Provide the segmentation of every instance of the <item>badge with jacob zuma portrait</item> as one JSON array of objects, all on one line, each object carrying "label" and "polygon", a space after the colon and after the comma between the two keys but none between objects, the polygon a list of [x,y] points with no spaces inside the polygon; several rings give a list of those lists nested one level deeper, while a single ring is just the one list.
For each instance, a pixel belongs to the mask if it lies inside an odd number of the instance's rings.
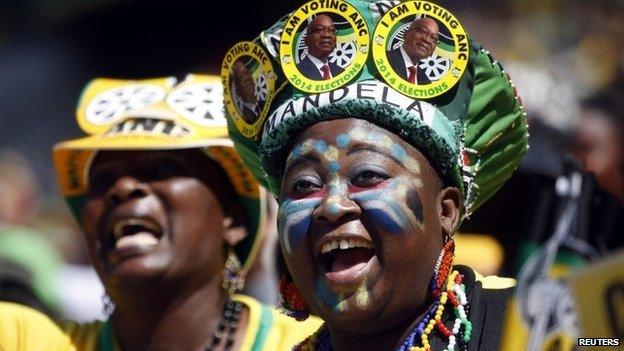
[{"label": "badge with jacob zuma portrait", "polygon": [[341,0],[313,0],[299,7],[287,20],[281,36],[279,51],[282,68],[287,79],[296,88],[307,93],[318,93],[333,90],[348,83],[355,78],[365,65],[369,50],[369,30],[365,20],[354,6]]},{"label": "badge with jacob zuma portrait", "polygon": [[222,64],[221,75],[224,86],[224,100],[226,109],[234,121],[237,128],[245,137],[253,138],[258,134],[275,92],[276,76],[270,58],[260,45],[252,42],[239,42],[228,51]]},{"label": "badge with jacob zuma portrait", "polygon": [[452,13],[440,6],[426,1],[407,1],[397,5],[385,13],[375,28],[372,47],[375,64],[382,78],[398,91],[408,96],[420,99],[426,99],[438,96],[449,90],[459,81],[467,66],[469,55],[469,44],[467,34],[459,21]]}]

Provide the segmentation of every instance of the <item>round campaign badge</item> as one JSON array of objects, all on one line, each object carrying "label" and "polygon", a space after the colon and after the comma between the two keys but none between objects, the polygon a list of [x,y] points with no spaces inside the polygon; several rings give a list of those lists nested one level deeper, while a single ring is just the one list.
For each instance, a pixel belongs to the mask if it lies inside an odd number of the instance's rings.
[{"label": "round campaign badge", "polygon": [[281,36],[279,51],[282,68],[287,79],[293,86],[302,91],[310,93],[318,93],[333,90],[350,82],[364,67],[369,51],[369,31],[365,20],[355,7],[348,3],[341,0],[313,0],[303,5],[293,12],[287,20]]},{"label": "round campaign badge", "polygon": [[403,94],[414,98],[425,99],[436,97],[451,89],[459,80],[466,69],[469,57],[469,41],[465,30],[459,21],[452,13],[440,6],[426,1],[407,1],[399,4],[386,12],[377,24],[373,37],[372,47],[375,64],[384,81]]},{"label": "round campaign badge", "polygon": [[222,65],[221,75],[224,86],[224,103],[237,128],[245,137],[252,138],[258,134],[275,92],[275,86],[276,76],[270,58],[260,45],[252,42],[239,42],[228,51]]}]

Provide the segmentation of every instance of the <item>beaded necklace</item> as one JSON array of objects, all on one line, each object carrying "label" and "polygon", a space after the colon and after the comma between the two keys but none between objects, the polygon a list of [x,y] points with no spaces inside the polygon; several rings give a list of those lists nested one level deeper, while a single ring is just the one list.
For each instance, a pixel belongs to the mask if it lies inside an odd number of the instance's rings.
[{"label": "beaded necklace", "polygon": [[[463,276],[454,270],[448,277],[445,291],[441,292],[415,329],[409,335],[395,351],[432,351],[429,340],[435,329],[449,341],[444,351],[451,351],[466,350],[472,335],[472,325],[468,318],[469,307],[463,282]],[[292,350],[298,351],[332,351],[328,328],[325,325],[314,334],[303,341]],[[442,319],[445,308],[450,303],[453,309],[455,319],[452,327],[446,326]]]},{"label": "beaded necklace", "polygon": [[210,345],[205,348],[205,351],[213,351],[220,343],[224,335],[227,335],[224,351],[229,351],[234,343],[235,332],[238,326],[242,308],[242,303],[237,301],[228,300],[224,307],[219,323],[213,335]]}]

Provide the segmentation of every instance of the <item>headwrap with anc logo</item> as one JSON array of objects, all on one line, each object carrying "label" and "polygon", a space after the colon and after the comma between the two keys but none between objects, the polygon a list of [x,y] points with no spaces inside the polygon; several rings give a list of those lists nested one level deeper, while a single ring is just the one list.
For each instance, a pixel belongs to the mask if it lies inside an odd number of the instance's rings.
[{"label": "headwrap with anc logo", "polygon": [[[520,99],[508,75],[497,61],[477,43],[469,38],[460,22],[451,12],[431,2],[421,1],[312,0],[287,15],[253,41],[238,43],[227,53],[222,66],[226,112],[231,138],[244,161],[259,181],[276,195],[279,191],[286,154],[296,136],[312,125],[324,120],[353,117],[367,120],[388,129],[419,149],[437,170],[446,184],[456,186],[461,190],[464,202],[464,216],[468,215],[495,193],[515,169],[527,149],[527,126]],[[262,107],[253,119],[246,118],[237,97],[242,90],[243,62],[250,73],[256,95],[249,101]],[[328,57],[313,57],[306,36],[334,34],[335,47]],[[426,57],[415,55],[413,51],[424,51],[428,43],[434,43]]]},{"label": "headwrap with anc logo", "polygon": [[95,79],[85,89],[78,104],[77,113],[78,124],[90,136],[60,143],[54,147],[53,158],[61,190],[75,218],[80,222],[80,212],[87,193],[89,168],[98,151],[103,150],[169,150],[198,148],[222,167],[246,209],[249,235],[234,248],[243,265],[243,272],[247,271],[252,262],[259,245],[266,215],[264,191],[241,161],[228,137],[226,122],[223,113],[223,92],[219,76],[188,75],[184,81],[179,83],[173,77],[133,81],[109,79]]}]

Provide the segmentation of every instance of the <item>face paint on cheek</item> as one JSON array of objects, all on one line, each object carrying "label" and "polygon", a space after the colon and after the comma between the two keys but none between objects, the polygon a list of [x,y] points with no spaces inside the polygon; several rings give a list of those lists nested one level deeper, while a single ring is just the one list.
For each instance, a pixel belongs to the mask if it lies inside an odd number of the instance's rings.
[{"label": "face paint on cheek", "polygon": [[[287,163],[294,161],[298,157],[308,152],[315,151],[327,164],[328,188],[328,196],[327,200],[329,207],[329,211],[333,214],[337,213],[340,209],[339,205],[341,190],[343,193],[347,186],[342,186],[340,182],[339,172],[341,168],[341,164],[338,162],[339,152],[336,146],[327,144],[324,140],[308,139],[293,149],[292,157],[289,156]],[[295,150],[297,151],[297,155],[295,155]]]},{"label": "face paint on cheek", "polygon": [[351,304],[349,303],[348,298],[352,295],[354,296],[355,306],[362,308],[369,306],[371,302],[371,294],[367,283],[365,282],[360,285],[355,292],[347,294],[348,293],[340,293],[336,294],[330,291],[324,283],[322,279],[319,277],[316,288],[316,296],[318,301],[325,305],[330,307],[334,312],[343,312],[349,308]]},{"label": "face paint on cheek", "polygon": [[407,206],[411,211],[417,220],[422,224],[424,224],[424,213],[423,204],[416,190],[413,189],[407,192],[406,199]]},{"label": "face paint on cheek", "polygon": [[345,310],[346,304],[342,295],[342,293],[338,294],[335,294],[329,290],[321,278],[320,276],[317,280],[315,295],[316,294],[317,301],[318,301],[322,304],[328,306],[333,310],[337,312],[341,312]]},{"label": "face paint on cheek", "polygon": [[356,193],[351,198],[360,205],[366,214],[378,228],[392,234],[400,234],[404,232],[410,223],[411,223],[423,230],[423,206],[416,190],[412,189],[408,190],[409,187],[397,180],[390,180],[386,186]]},{"label": "face paint on cheek", "polygon": [[407,223],[407,217],[405,212],[397,201],[399,198],[397,192],[399,185],[398,181],[394,180],[390,180],[387,185],[375,189],[358,192],[350,197],[361,206],[365,213],[379,229],[386,231],[393,234],[399,234],[403,232]]},{"label": "face paint on cheek", "polygon": [[[312,213],[322,200],[321,197],[293,200],[287,199],[280,205],[280,209],[278,213],[278,229],[287,254],[291,254],[293,249],[298,246],[301,241],[308,231],[312,220]],[[339,183],[337,173],[340,169],[340,165],[337,159],[339,154],[337,148],[332,145],[328,145],[324,140],[308,139],[293,148],[286,161],[286,169],[299,158],[311,152],[315,152],[326,161],[330,180],[328,188],[330,195],[328,199],[330,199],[339,191],[338,184]]]},{"label": "face paint on cheek", "polygon": [[312,199],[286,200],[280,204],[277,220],[280,238],[283,241],[285,250],[287,254],[292,254],[292,250],[298,246],[308,232],[312,219],[312,214],[315,208],[320,202],[322,198],[310,198]]},{"label": "face paint on cheek", "polygon": [[358,307],[367,307],[370,303],[370,293],[366,283],[363,283],[358,289],[355,294],[356,294],[355,299],[356,297],[356,303]]}]

